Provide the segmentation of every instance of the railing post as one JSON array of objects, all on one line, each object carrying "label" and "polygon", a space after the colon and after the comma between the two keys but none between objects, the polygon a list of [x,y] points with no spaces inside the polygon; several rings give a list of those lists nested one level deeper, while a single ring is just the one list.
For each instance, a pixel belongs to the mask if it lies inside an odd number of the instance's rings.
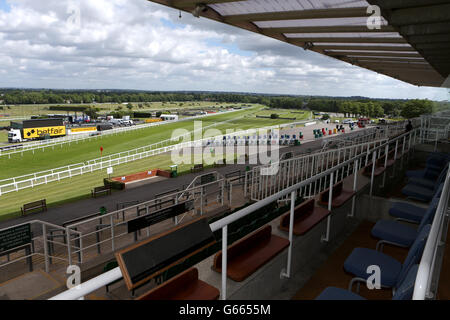
[{"label": "railing post", "polygon": [[69,265],[72,265],[71,248],[71,246],[70,241],[71,243],[70,234],[70,228],[68,227],[66,227],[67,246],[68,256]]},{"label": "railing post", "polygon": [[[49,257],[47,239],[47,227],[45,223],[42,223],[42,229],[43,243],[44,249],[45,267],[45,272],[49,273]],[[52,239],[53,241],[53,238]]]},{"label": "railing post", "polygon": [[287,261],[287,265],[286,269],[283,269],[281,273],[280,278],[290,278],[291,274],[292,255],[293,239],[293,233],[294,215],[295,207],[296,191],[292,191],[291,194],[291,206],[290,211],[289,232],[289,244]]},{"label": "railing post", "polygon": [[225,225],[222,229],[222,275],[221,279],[222,281],[221,300],[226,300],[227,292],[227,282],[226,284],[227,278],[227,241],[228,225]]},{"label": "railing post", "polygon": [[[328,202],[328,210],[331,211],[332,207],[332,197],[334,178],[334,172],[331,172],[330,177],[329,195]],[[331,213],[329,214],[327,218],[327,225],[326,234],[324,235],[322,235],[321,241],[324,242],[328,242],[329,240],[331,224]]]},{"label": "railing post", "polygon": [[[353,187],[353,191],[356,192],[357,188],[357,181],[358,171],[359,159],[357,159],[355,160],[354,169],[354,178]],[[354,217],[355,208],[356,200],[356,193],[352,198],[352,205],[351,214],[347,216],[349,217]]]},{"label": "railing post", "polygon": [[115,249],[114,232],[114,224],[113,215],[110,215],[110,219],[111,233],[111,241],[112,251],[116,250]]},{"label": "railing post", "polygon": [[373,187],[374,177],[374,173],[376,164],[376,160],[377,150],[373,151],[372,162],[371,178],[370,187],[370,197],[372,197]]}]

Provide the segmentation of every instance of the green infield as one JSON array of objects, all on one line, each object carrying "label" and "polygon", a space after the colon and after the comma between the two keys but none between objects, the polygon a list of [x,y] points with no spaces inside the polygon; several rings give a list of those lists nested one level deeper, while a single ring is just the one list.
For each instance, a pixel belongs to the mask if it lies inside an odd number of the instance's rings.
[{"label": "green infield", "polygon": [[[66,144],[32,152],[31,151],[15,154],[10,157],[6,156],[0,157],[0,179],[4,179],[14,177],[78,163],[93,159],[100,158],[100,147],[103,147],[103,156],[125,151],[153,144],[171,138],[173,131],[177,129],[185,129],[189,131],[194,130],[194,121],[184,121],[181,122],[143,129],[105,136],[97,139],[87,140],[84,142]],[[204,127],[211,124],[233,119],[240,116],[254,113],[259,107],[250,109],[226,114],[220,114],[202,119]],[[234,127],[233,122],[228,122],[226,127]],[[265,122],[260,125],[265,125]]]},{"label": "green infield", "polygon": [[[150,145],[171,138],[174,130],[179,129],[184,129],[190,131],[194,131],[194,121],[186,121],[182,122],[144,129],[131,131],[102,137],[77,143],[71,143],[39,150],[33,152],[29,151],[8,156],[0,157],[0,167],[4,169],[0,171],[0,179],[5,179],[24,175],[74,164],[81,163],[93,159],[100,158],[100,147],[103,147],[103,156],[131,150],[137,148]],[[227,129],[232,130],[244,130],[252,128],[258,128],[290,122],[290,120],[258,118],[255,117],[255,113],[261,108],[261,106],[249,109],[226,114],[220,114],[201,119],[203,128],[215,123],[218,123],[213,128],[225,133]],[[219,123],[227,120],[233,120],[223,124]]]}]

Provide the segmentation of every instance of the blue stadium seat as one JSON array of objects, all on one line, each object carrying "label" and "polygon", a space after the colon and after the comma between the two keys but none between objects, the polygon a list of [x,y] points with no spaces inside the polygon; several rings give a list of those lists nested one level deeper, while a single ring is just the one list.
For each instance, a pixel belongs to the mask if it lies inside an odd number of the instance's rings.
[{"label": "blue stadium seat", "polygon": [[376,250],[379,250],[386,243],[409,248],[417,237],[420,232],[425,225],[432,223],[433,218],[440,200],[439,197],[443,187],[442,183],[437,193],[422,219],[420,224],[417,230],[414,228],[397,221],[387,220],[379,220],[371,231],[372,236],[379,239]]},{"label": "blue stadium seat", "polygon": [[445,180],[445,176],[448,170],[448,166],[445,166],[445,167],[440,173],[437,179],[418,178],[416,177],[409,178],[408,183],[409,184],[417,185],[421,187],[424,187],[430,189],[434,189],[436,184],[437,183],[442,182]]},{"label": "blue stadium seat", "polygon": [[343,289],[335,287],[328,287],[314,300],[366,300],[366,299],[359,295],[348,290]]},{"label": "blue stadium seat", "polygon": [[389,210],[389,214],[394,217],[410,221],[414,221],[418,223],[420,223],[420,222],[427,210],[427,208],[423,208],[409,203],[400,202],[396,202]]},{"label": "blue stadium seat", "polygon": [[371,275],[367,273],[367,267],[374,265],[379,266],[382,271],[381,274],[381,286],[389,288],[395,288],[396,285],[402,281],[411,265],[416,264],[422,254],[425,243],[426,240],[430,231],[431,225],[426,225],[421,231],[411,247],[403,264],[390,256],[376,250],[364,248],[355,248],[346,260],[344,264],[345,271],[356,276],[351,281],[348,288],[351,289],[353,284],[358,281],[365,281]]},{"label": "blue stadium seat", "polygon": [[402,190],[402,193],[410,198],[426,202],[429,202],[434,196],[438,190],[440,184],[444,182],[446,177],[447,169],[445,169],[440,175],[438,180],[436,182],[433,189],[430,189],[423,187],[417,185],[411,184],[406,185]]},{"label": "blue stadium seat", "polygon": [[421,170],[411,170],[406,172],[406,176],[410,178],[429,179],[435,179],[448,163],[450,160],[450,156],[447,154],[438,154],[428,157],[426,163],[426,168]]},{"label": "blue stadium seat", "polygon": [[[396,289],[394,294],[392,300],[411,300],[413,295],[415,282],[419,266],[420,265],[416,264],[411,267],[406,276],[400,283]],[[343,289],[334,287],[328,287],[314,300],[366,300],[365,298],[359,295],[348,290]]]}]

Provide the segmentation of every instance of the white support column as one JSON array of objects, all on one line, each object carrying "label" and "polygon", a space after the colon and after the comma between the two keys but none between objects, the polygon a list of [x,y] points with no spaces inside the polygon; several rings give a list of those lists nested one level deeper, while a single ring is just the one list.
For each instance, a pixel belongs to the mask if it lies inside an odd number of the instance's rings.
[{"label": "white support column", "polygon": [[[47,239],[47,227],[45,223],[43,223],[42,226],[42,233],[44,250],[45,266],[45,272],[49,273],[49,257]],[[53,241],[53,238],[50,240]]]},{"label": "white support column", "polygon": [[[359,159],[356,159],[354,165],[354,171],[353,169],[354,174],[353,191],[356,192],[357,190],[357,181],[358,171]],[[347,216],[349,217],[354,217],[355,208],[356,200],[356,193],[352,198],[352,205],[351,214]]]},{"label": "white support column", "polygon": [[293,233],[294,215],[295,207],[296,191],[292,191],[294,192],[291,192],[291,206],[290,210],[289,231],[289,244],[287,262],[287,268],[283,269],[281,273],[280,278],[290,278],[291,274],[292,251],[293,245]]},{"label": "white support column", "polygon": [[221,296],[221,300],[226,300],[227,292],[227,241],[228,225],[227,225],[222,228],[222,272],[221,276],[222,284]]},{"label": "white support column", "polygon": [[[328,210],[331,211],[332,207],[332,198],[333,188],[334,176],[334,172],[332,172],[330,176],[329,199],[328,197]],[[324,235],[322,235],[321,241],[324,242],[328,242],[329,240],[331,224],[331,213],[330,213],[327,218],[327,225],[326,234]]]},{"label": "white support column", "polygon": [[376,157],[377,153],[376,149],[373,153],[372,160],[371,181],[370,184],[370,194],[368,195],[372,196],[373,188],[374,178],[374,174],[376,163]]},{"label": "white support column", "polygon": [[110,219],[111,233],[111,247],[113,252],[115,250],[114,229],[114,224],[113,215],[110,215]]}]

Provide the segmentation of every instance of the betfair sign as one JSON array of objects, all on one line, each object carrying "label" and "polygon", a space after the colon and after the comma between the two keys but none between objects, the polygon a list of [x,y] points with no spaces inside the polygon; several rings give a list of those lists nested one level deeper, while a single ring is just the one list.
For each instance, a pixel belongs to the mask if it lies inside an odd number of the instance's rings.
[{"label": "betfair sign", "polygon": [[61,136],[66,134],[66,130],[65,126],[56,126],[54,127],[50,127],[30,128],[24,129],[24,138],[28,139],[33,138],[38,138],[48,134],[48,135],[53,136]]}]

